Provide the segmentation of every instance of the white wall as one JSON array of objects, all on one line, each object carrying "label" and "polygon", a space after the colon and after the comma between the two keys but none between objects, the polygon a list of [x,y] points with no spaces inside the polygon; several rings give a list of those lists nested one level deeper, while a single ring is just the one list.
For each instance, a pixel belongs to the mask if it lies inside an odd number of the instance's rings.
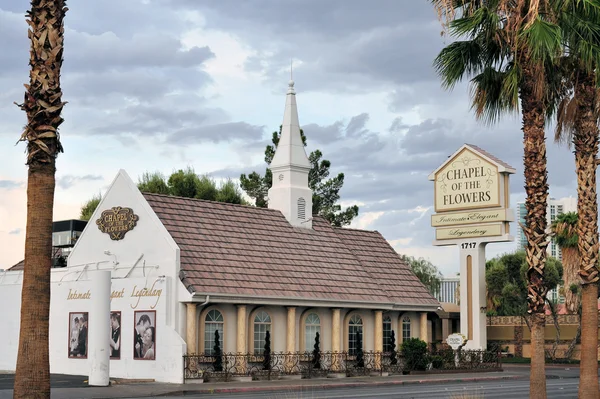
[{"label": "white wall", "polygon": [[[112,279],[112,287],[113,297],[111,301],[111,311],[121,311],[121,359],[110,361],[110,376],[121,378],[152,378],[156,381],[178,383],[183,382],[183,356],[186,346],[179,334],[167,323],[167,299],[171,293],[168,287],[168,278],[159,278],[149,275],[145,278]],[[63,269],[52,273],[49,344],[51,372],[74,375],[89,375],[90,360],[83,358],[69,358],[69,344],[70,333],[69,324],[69,312],[89,312],[94,291],[94,281],[89,279],[86,272],[75,273]],[[15,371],[18,346],[20,308],[21,272],[8,272],[0,287],[0,301],[15,305],[3,307],[0,311],[3,322],[0,326],[0,334],[3,338],[0,342],[0,370]],[[156,311],[156,349],[155,360],[138,360],[133,358],[134,334],[134,311]],[[144,288],[152,288],[155,296],[135,296]],[[69,299],[69,294],[80,294],[91,293],[89,298]],[[88,329],[97,328],[89,323]],[[117,297],[115,293],[123,293],[122,297]]]},{"label": "white wall", "polygon": [[[68,327],[70,311],[86,312],[90,308],[85,299],[68,299],[69,289],[84,292],[93,289],[93,282],[88,279],[86,271],[99,269],[112,271],[112,292],[123,292],[123,297],[112,296],[111,310],[122,312],[122,347],[120,360],[111,360],[110,376],[125,378],[153,378],[158,381],[178,383],[183,381],[183,356],[186,346],[182,338],[185,334],[185,306],[179,302],[191,297],[179,279],[179,248],[127,174],[121,169],[112,183],[69,256],[66,268],[52,270],[50,333],[50,351],[51,373],[88,374],[88,359],[68,359]],[[20,313],[21,272],[8,272],[3,276],[0,272],[0,303],[11,303],[0,310],[0,338],[0,370],[15,370]],[[135,310],[156,310],[156,361],[133,360],[133,319]],[[131,208],[139,218],[133,230],[127,232],[122,240],[111,240],[109,235],[100,231],[95,222],[103,211],[116,206]],[[131,294],[144,287],[149,288],[154,284],[155,290],[162,290],[159,300],[154,296],[136,297]]]},{"label": "white wall", "polygon": [[[179,280],[179,248],[138,189],[136,185],[124,171],[120,170],[95,211],[68,258],[68,268],[79,268],[85,265],[89,267],[114,268],[118,269],[118,274],[113,273],[113,277],[138,276],[145,276],[151,271],[154,275],[170,277],[171,290],[174,294],[167,299],[167,324],[181,335],[185,337],[185,307],[177,300],[191,296]],[[112,240],[108,234],[100,231],[96,223],[102,212],[118,206],[131,208],[139,218],[135,227],[120,240]],[[104,251],[109,251],[112,255],[107,255]]]},{"label": "white wall", "polygon": [[16,365],[19,340],[21,300],[22,276],[22,272],[0,272],[0,303],[4,305],[0,309],[0,339],[0,371],[15,371]]}]

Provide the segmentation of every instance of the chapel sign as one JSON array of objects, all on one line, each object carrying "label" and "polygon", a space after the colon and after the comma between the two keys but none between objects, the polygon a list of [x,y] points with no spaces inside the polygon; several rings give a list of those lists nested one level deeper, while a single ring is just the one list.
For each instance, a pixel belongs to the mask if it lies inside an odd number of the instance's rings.
[{"label": "chapel sign", "polygon": [[455,244],[457,240],[496,237],[495,242],[509,236],[509,222],[514,220],[513,212],[509,207],[509,175],[515,173],[515,169],[476,146],[465,144],[446,160],[443,164],[430,174],[429,179],[434,182],[434,208],[436,213],[431,216],[431,225],[436,228],[435,240],[434,245],[446,245]]},{"label": "chapel sign", "polygon": [[487,344],[485,308],[485,254],[486,246],[491,243],[513,241],[514,237],[510,233],[510,222],[514,220],[514,213],[510,208],[509,175],[515,173],[515,169],[477,146],[465,144],[443,162],[428,178],[434,183],[434,205],[435,213],[431,217],[431,224],[435,229],[435,238],[432,245],[439,246],[455,245],[459,247],[460,270],[460,334],[451,334],[446,341],[454,350],[464,346],[469,349],[485,349]]},{"label": "chapel sign", "polygon": [[96,224],[101,232],[109,234],[111,240],[119,240],[123,239],[126,233],[135,227],[139,218],[131,208],[123,207],[113,207],[113,208],[103,211],[99,219],[96,220]]},{"label": "chapel sign", "polygon": [[469,148],[464,148],[449,162],[435,173],[435,212],[456,211],[470,209],[480,209],[491,208],[500,206],[500,183],[498,167],[487,160]]}]

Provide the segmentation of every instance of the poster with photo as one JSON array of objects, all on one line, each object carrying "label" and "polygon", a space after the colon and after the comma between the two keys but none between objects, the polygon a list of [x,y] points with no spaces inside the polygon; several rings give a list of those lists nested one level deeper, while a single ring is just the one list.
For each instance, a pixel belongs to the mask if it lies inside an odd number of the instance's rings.
[{"label": "poster with photo", "polygon": [[112,311],[110,314],[110,324],[111,328],[110,345],[111,350],[110,357],[111,360],[115,360],[120,359],[121,347],[121,311]]},{"label": "poster with photo", "polygon": [[134,352],[134,359],[143,360],[155,360],[156,354],[156,311],[134,311],[134,340],[133,344]]},{"label": "poster with photo", "polygon": [[69,341],[68,358],[78,358],[85,359],[87,358],[88,342],[88,312],[69,312]]}]

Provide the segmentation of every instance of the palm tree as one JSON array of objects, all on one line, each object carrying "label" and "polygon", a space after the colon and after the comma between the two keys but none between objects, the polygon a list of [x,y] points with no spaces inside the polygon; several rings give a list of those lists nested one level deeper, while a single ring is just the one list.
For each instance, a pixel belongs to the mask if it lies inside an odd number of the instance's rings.
[{"label": "palm tree", "polygon": [[28,181],[27,186],[27,218],[19,345],[14,388],[14,398],[50,398],[49,347],[50,273],[52,249],[52,225],[55,182],[55,158],[62,149],[57,128],[63,121],[61,113],[63,107],[60,77],[63,51],[64,17],[67,10],[65,0],[31,0],[31,10],[27,12],[31,45],[30,50],[30,81],[26,88],[24,103],[19,106],[27,113],[27,124],[19,140],[27,142]]},{"label": "palm tree", "polygon": [[547,289],[543,283],[546,252],[548,241],[546,215],[547,198],[548,194],[545,135],[544,129],[550,89],[546,82],[552,82],[553,64],[561,50],[561,28],[548,18],[555,14],[546,9],[548,3],[533,1],[536,7],[530,8],[530,2],[525,0],[491,0],[487,1],[447,0],[432,0],[442,18],[446,18],[451,36],[467,39],[457,41],[444,48],[436,58],[434,65],[446,88],[451,88],[466,76],[472,77],[472,106],[477,117],[491,123],[497,121],[502,114],[516,110],[521,106],[524,153],[524,168],[527,214],[523,230],[527,238],[527,249],[528,311],[531,316],[532,352],[530,398],[546,398],[544,335],[545,322],[544,308]]},{"label": "palm tree", "polygon": [[562,253],[563,275],[565,305],[567,312],[573,314],[577,313],[580,303],[580,291],[581,283],[579,277],[579,261],[578,244],[577,225],[578,217],[576,212],[570,212],[559,215],[556,220],[552,223],[551,228],[554,238]]},{"label": "palm tree", "polygon": [[597,398],[599,389],[598,379],[597,344],[598,310],[598,254],[599,250],[598,233],[598,215],[596,185],[596,174],[599,138],[598,122],[600,115],[600,106],[597,76],[597,69],[600,63],[600,11],[597,4],[585,2],[570,2],[563,0],[559,21],[564,26],[565,40],[568,50],[562,58],[560,64],[563,77],[563,90],[558,93],[563,95],[556,109],[557,119],[555,140],[574,144],[578,190],[578,201],[577,212],[579,216],[576,229],[577,243],[580,261],[579,274],[582,280],[581,349],[581,381],[579,387],[579,398]]}]

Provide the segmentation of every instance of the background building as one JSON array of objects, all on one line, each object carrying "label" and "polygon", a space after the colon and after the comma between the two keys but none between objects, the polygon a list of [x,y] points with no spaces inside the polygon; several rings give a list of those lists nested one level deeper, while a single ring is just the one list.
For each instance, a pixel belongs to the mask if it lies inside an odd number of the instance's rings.
[{"label": "background building", "polygon": [[[564,213],[577,211],[577,198],[571,197],[567,197],[559,199],[549,198],[546,215],[548,226],[555,221],[558,216]],[[520,224],[525,224],[525,220],[526,210],[524,201],[517,204],[517,218],[518,222],[517,229],[517,244],[519,250],[524,250],[527,243],[526,238]],[[553,237],[547,249],[549,255],[562,261],[562,254]],[[564,297],[559,294],[559,287],[556,288],[548,292],[548,299],[553,302],[564,303]]]},{"label": "background building", "polygon": [[[569,212],[577,212],[577,198],[571,197],[567,197],[560,199],[549,198],[546,215],[548,226],[555,221],[558,215]],[[526,210],[524,201],[517,204],[517,217],[518,221],[517,230],[517,244],[519,250],[524,250],[527,243],[521,225],[525,223]],[[556,244],[554,238],[548,247],[548,255],[561,260],[562,256],[560,249]]]},{"label": "background building", "polygon": [[439,291],[435,295],[436,299],[441,302],[458,304],[460,302],[458,301],[459,297],[458,293],[460,278],[458,277],[444,277],[441,279]]}]

